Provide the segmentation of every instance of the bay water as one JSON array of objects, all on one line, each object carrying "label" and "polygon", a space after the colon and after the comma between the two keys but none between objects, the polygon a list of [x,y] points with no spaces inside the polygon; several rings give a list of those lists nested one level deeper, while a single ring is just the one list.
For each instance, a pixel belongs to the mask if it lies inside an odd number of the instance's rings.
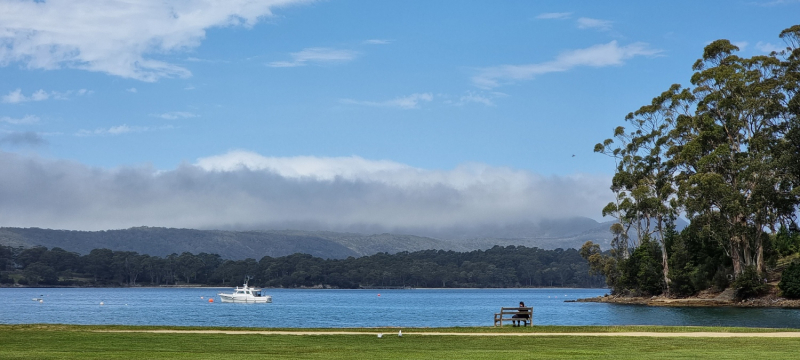
[{"label": "bay water", "polygon": [[521,300],[534,308],[534,325],[645,325],[722,326],[800,328],[800,310],[761,308],[713,308],[655,307],[593,303],[564,302],[570,300],[599,296],[607,293],[607,289],[417,289],[365,290],[301,289],[265,289],[265,293],[273,296],[272,304],[239,304],[221,303],[216,293],[230,292],[231,288],[0,288],[0,324],[85,324],[256,327],[290,328],[407,327],[493,326],[493,313],[503,307],[516,307]]}]

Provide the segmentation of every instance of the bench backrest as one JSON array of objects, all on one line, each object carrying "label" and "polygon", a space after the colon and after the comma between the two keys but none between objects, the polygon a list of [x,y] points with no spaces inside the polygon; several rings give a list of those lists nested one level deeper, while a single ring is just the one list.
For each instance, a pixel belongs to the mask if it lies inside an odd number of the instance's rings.
[{"label": "bench backrest", "polygon": [[532,313],[533,309],[533,307],[516,307],[510,308],[506,307],[502,307],[501,309],[501,313],[504,314],[515,314],[521,312],[525,312]]}]

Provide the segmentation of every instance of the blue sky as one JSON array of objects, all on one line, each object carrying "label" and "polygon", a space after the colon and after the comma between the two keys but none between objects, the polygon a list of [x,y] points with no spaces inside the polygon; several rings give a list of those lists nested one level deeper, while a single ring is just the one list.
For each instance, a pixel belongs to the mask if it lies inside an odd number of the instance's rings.
[{"label": "blue sky", "polygon": [[798,23],[799,1],[546,2],[530,1],[294,1],[120,2],[0,0],[0,161],[7,170],[0,178],[0,226],[31,226],[78,229],[102,229],[142,225],[209,228],[235,226],[255,228],[293,226],[326,229],[373,225],[391,230],[534,221],[546,217],[588,216],[599,220],[614,162],[591,151],[630,113],[676,82],[688,86],[692,65],[708,42],[725,37],[741,47],[741,56],[759,55],[784,46],[778,32]]}]

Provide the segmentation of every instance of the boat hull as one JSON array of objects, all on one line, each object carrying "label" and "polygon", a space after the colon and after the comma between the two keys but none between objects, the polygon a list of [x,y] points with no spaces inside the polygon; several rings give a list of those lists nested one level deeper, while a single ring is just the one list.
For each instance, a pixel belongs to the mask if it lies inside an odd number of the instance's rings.
[{"label": "boat hull", "polygon": [[221,302],[226,303],[271,303],[272,300],[271,296],[251,297],[236,297],[228,296],[221,294],[219,294]]}]

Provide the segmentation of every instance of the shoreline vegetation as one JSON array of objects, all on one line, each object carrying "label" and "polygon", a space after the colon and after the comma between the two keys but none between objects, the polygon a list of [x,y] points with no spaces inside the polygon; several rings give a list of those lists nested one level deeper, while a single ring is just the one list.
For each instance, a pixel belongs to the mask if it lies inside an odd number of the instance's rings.
[{"label": "shoreline vegetation", "polygon": [[[742,298],[736,296],[742,290],[730,287],[722,291],[711,289],[700,292],[692,296],[668,296],[664,294],[649,296],[637,296],[629,294],[608,294],[601,296],[571,300],[567,300],[564,302],[586,302],[622,305],[656,306],[665,307],[728,307],[751,308],[777,308],[800,309],[800,299],[795,299],[784,297],[779,287],[779,280],[762,285],[764,289],[756,296]],[[780,280],[780,273],[771,274]]]},{"label": "shoreline vegetation", "polygon": [[633,296],[611,295],[602,296],[572,300],[566,300],[566,302],[584,302],[605,303],[619,305],[659,306],[666,307],[730,307],[753,308],[777,308],[800,309],[800,300],[796,299],[789,299],[777,296],[773,294],[761,297],[738,300],[732,297],[723,296],[721,292],[715,296],[707,295],[683,298],[670,298],[663,295],[646,297],[640,296]]},{"label": "shoreline vegetation", "polygon": [[229,357],[266,357],[280,359],[351,359],[355,358],[406,359],[453,358],[464,359],[491,359],[613,358],[622,359],[659,358],[682,359],[711,358],[738,359],[768,358],[773,359],[791,359],[796,357],[796,347],[800,329],[630,326],[535,326],[530,328],[494,327],[440,328],[279,329],[249,328],[210,328],[58,325],[33,324],[29,325],[0,325],[0,359],[107,359],[111,358],[214,359]]}]

